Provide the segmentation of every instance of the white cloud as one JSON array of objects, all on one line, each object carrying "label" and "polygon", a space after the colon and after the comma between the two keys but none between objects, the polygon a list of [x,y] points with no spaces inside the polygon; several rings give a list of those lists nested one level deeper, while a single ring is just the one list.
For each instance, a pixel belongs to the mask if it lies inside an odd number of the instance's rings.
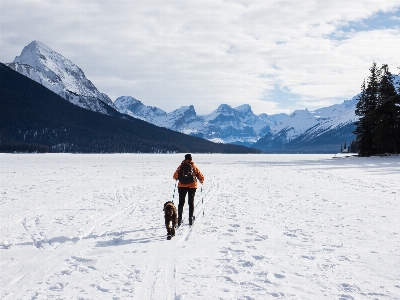
[{"label": "white cloud", "polygon": [[[257,113],[273,113],[317,106],[323,103],[337,103],[356,94],[374,59],[379,63],[387,63],[394,69],[399,62],[397,52],[400,28],[359,32],[342,32],[341,27],[351,22],[359,22],[372,16],[379,11],[388,12],[400,6],[397,0],[309,1],[173,1],[100,1],[2,0],[0,12],[1,47],[0,58],[1,62],[10,62],[32,39],[40,40],[81,67],[87,76],[99,89],[113,99],[122,95],[130,95],[148,104],[170,111],[184,105],[193,104],[199,113],[209,113],[223,102],[235,106],[248,102]],[[296,100],[290,100],[268,98],[277,86],[281,86],[290,93],[299,95]]]}]

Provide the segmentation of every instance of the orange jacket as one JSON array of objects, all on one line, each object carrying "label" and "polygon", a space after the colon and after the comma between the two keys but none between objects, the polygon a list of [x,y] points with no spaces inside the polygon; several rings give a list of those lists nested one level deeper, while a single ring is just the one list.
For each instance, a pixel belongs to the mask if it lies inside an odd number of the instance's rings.
[{"label": "orange jacket", "polygon": [[[181,163],[188,162],[192,165],[194,173],[195,173],[197,178],[200,182],[202,185],[204,181],[204,176],[194,163],[193,161],[189,160],[185,160]],[[183,184],[179,182],[178,183],[178,187],[197,188],[197,181],[196,179],[193,183],[187,184]],[[181,165],[179,165],[173,176],[173,179],[177,180],[178,179],[178,175],[181,167]]]}]

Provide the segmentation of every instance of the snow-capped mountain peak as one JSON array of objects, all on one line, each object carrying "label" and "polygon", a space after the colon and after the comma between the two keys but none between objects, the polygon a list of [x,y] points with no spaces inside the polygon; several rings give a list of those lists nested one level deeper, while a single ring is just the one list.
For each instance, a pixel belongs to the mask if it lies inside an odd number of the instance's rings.
[{"label": "snow-capped mountain peak", "polygon": [[23,64],[28,64],[34,67],[40,67],[41,63],[40,60],[46,60],[46,57],[50,57],[53,55],[57,55],[57,53],[47,46],[41,42],[39,41],[34,40],[26,46],[23,49],[20,56],[16,56],[13,62],[17,62]]},{"label": "snow-capped mountain peak", "polygon": [[217,108],[216,112],[220,113],[225,114],[225,115],[234,113],[234,110],[230,105],[226,104],[222,104]]},{"label": "snow-capped mountain peak", "polygon": [[297,110],[285,117],[281,118],[268,134],[262,138],[253,146],[265,152],[286,151],[311,151],[325,151],[329,152],[334,151],[339,151],[340,143],[346,142],[350,143],[355,137],[353,133],[354,128],[354,123],[357,119],[355,112],[355,108],[357,101],[357,96],[351,100],[347,100],[340,104],[337,104],[312,111],[306,110]]},{"label": "snow-capped mountain peak", "polygon": [[29,65],[30,66],[44,74],[50,79],[55,82],[58,81],[62,81],[67,90],[86,96],[93,96],[93,90],[97,90],[91,82],[87,80],[82,70],[70,61],[44,44],[38,41],[34,41],[24,47],[20,56],[18,56],[14,59],[14,63]]},{"label": "snow-capped mountain peak", "polygon": [[193,105],[188,105],[190,106],[182,106],[179,108],[173,111],[171,114],[176,115],[190,115],[195,116],[196,114],[196,113],[195,109]]},{"label": "snow-capped mountain peak", "polygon": [[12,63],[7,64],[9,67],[30,78],[40,83],[70,102],[87,109],[103,113],[107,113],[110,109],[117,109],[111,100],[108,96],[98,91],[91,81],[86,78],[84,73],[79,67],[63,56],[41,42],[35,40],[25,46],[20,55],[15,57]]},{"label": "snow-capped mountain peak", "polygon": [[253,114],[253,112],[250,105],[248,104],[242,104],[244,105],[240,105],[234,109],[241,113],[246,114]]},{"label": "snow-capped mountain peak", "polygon": [[16,56],[13,62],[16,63],[29,65],[37,70],[39,70],[46,74],[50,79],[55,80],[55,72],[51,71],[54,69],[61,73],[63,69],[77,69],[77,67],[71,62],[44,44],[38,41],[32,41],[31,43],[24,47],[22,51],[20,56]]},{"label": "snow-capped mountain peak", "polygon": [[[156,107],[152,106],[148,106],[144,105],[141,101],[129,96],[121,96],[116,99],[114,103],[117,108],[120,112],[146,121],[158,126],[164,127],[178,131],[187,133],[186,127],[181,127],[188,123],[189,123],[198,118],[193,105],[187,106],[183,106],[177,109],[172,112],[168,113]],[[193,130],[189,131],[193,133]]]},{"label": "snow-capped mountain peak", "polygon": [[155,107],[145,105],[140,101],[134,98],[127,96],[116,98],[115,103],[120,112],[136,117],[156,125],[164,127],[184,133],[198,136],[209,140],[230,143],[238,142],[248,145],[255,142],[266,133],[275,122],[271,120],[268,116],[264,114],[259,117],[254,114],[248,104],[242,105],[237,108],[233,108],[226,104],[222,104],[214,111],[210,115],[198,116],[193,105],[183,106],[169,113]]},{"label": "snow-capped mountain peak", "polygon": [[286,135],[286,140],[288,141],[298,136],[304,132],[309,128],[318,124],[318,120],[314,116],[308,109],[303,110],[296,110],[292,113],[286,118],[277,123],[277,125],[270,131],[274,134],[284,131]]},{"label": "snow-capped mountain peak", "polygon": [[270,131],[276,135],[284,136],[286,141],[289,141],[301,135],[311,128],[318,125],[319,130],[323,130],[319,127],[330,128],[337,126],[352,123],[356,120],[355,112],[355,106],[357,102],[356,97],[351,100],[345,101],[341,104],[337,104],[327,107],[311,111],[307,109],[303,110],[296,110],[287,117],[278,122],[276,126]]}]

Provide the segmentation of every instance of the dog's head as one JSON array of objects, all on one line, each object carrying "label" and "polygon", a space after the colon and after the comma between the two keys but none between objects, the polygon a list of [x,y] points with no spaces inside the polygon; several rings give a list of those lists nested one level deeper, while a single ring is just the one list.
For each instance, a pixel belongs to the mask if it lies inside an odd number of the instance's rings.
[{"label": "dog's head", "polygon": [[170,201],[169,201],[164,204],[164,207],[163,211],[165,211],[165,214],[171,216],[173,215],[176,210],[174,203]]}]

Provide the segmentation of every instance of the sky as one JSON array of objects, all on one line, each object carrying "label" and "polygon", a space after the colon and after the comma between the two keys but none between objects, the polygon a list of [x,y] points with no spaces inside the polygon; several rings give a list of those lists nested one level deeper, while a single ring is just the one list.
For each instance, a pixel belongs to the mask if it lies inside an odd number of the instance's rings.
[{"label": "sky", "polygon": [[113,101],[120,96],[132,96],[147,105],[156,106],[168,112],[183,106],[194,105],[197,114],[209,114],[221,104],[227,104],[233,107],[249,103],[256,114],[290,113],[297,109],[315,109],[343,102],[358,94],[364,78],[368,77],[369,70],[374,60],[379,65],[388,64],[392,72],[397,74],[400,63],[400,0],[348,0],[344,1],[306,0],[267,0],[262,1],[244,0],[233,1],[213,0],[182,0],[178,1],[128,0],[80,0],[0,0],[0,63],[12,62],[25,46],[35,39],[42,42],[80,67],[101,93],[107,94]]}]

